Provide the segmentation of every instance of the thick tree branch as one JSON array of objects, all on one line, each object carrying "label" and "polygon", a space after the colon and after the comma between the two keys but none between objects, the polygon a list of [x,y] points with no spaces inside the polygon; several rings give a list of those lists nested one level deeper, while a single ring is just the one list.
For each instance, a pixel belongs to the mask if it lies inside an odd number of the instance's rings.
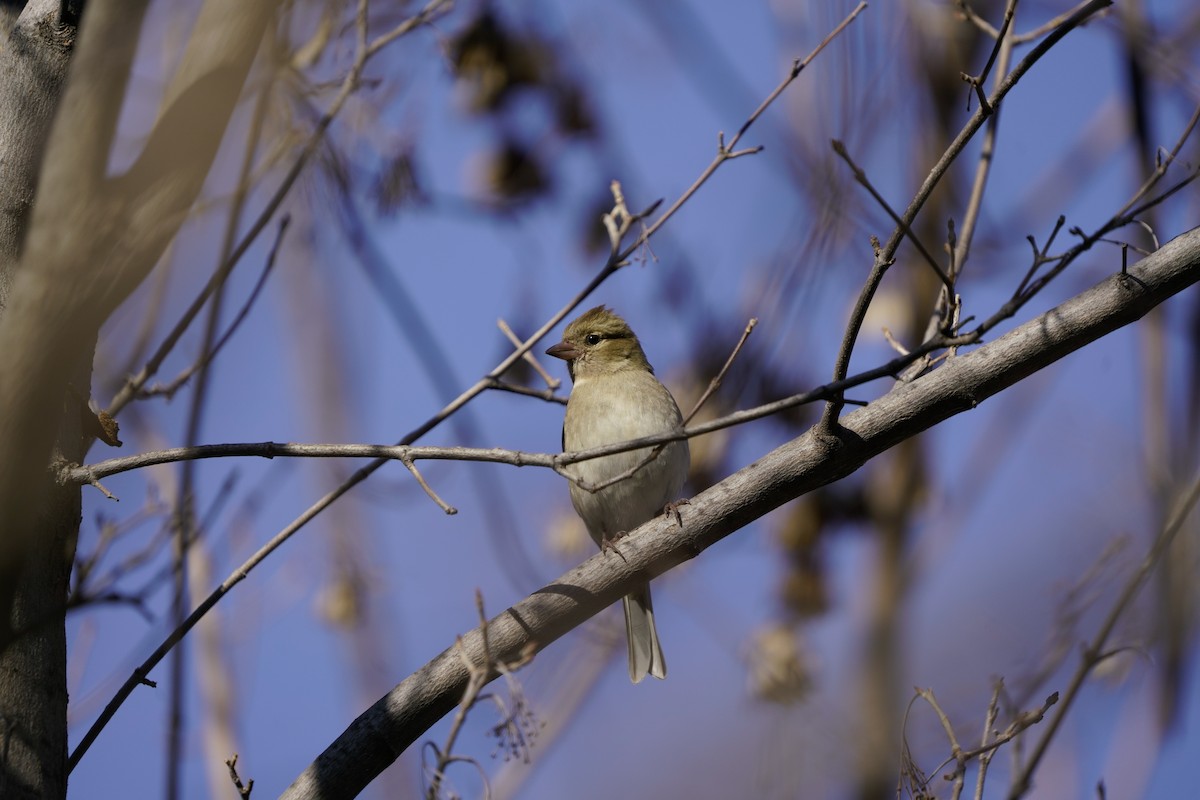
[{"label": "thick tree branch", "polygon": [[[682,528],[672,518],[656,517],[621,541],[619,559],[598,554],[492,619],[488,625],[488,652],[493,663],[510,661],[532,648],[539,650],[623,596],[629,589],[692,558],[726,536],[794,498],[846,476],[892,446],[976,405],[1051,363],[1122,326],[1134,322],[1164,300],[1200,280],[1200,228],[1174,240],[1130,270],[1131,276],[1111,275],[1092,288],[971,353],[954,358],[937,371],[910,383],[898,383],[891,393],[842,419],[835,438],[814,428],[693,498],[682,512]],[[285,799],[353,797],[457,703],[471,678],[463,657],[475,665],[486,663],[480,629],[475,629],[389,692],[351,724],[282,794]]]}]

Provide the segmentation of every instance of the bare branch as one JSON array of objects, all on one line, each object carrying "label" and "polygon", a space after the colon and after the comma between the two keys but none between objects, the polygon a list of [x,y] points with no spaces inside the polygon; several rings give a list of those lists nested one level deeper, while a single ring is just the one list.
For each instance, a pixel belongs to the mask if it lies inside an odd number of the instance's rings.
[{"label": "bare branch", "polygon": [[403,464],[414,477],[418,483],[428,496],[448,515],[453,515],[457,514],[457,509],[449,505],[438,496],[425,480],[410,458],[400,458]]},{"label": "bare branch", "polygon": [[290,215],[284,215],[280,221],[277,234],[262,271],[250,293],[226,330],[213,345],[202,354],[200,358],[174,378],[169,384],[150,386],[138,392],[138,397],[147,397],[157,395],[164,395],[170,398],[199,370],[206,367],[216,356],[230,339],[248,315],[266,283],[274,267],[283,237],[290,223]]},{"label": "bare branch", "polygon": [[154,375],[216,289],[222,285],[277,212],[309,161],[319,148],[329,127],[361,83],[361,77],[368,60],[385,45],[449,9],[450,0],[432,0],[422,11],[364,49],[358,49],[353,65],[341,83],[338,93],[315,125],[299,154],[262,210],[229,256],[213,275],[138,374],[130,378],[109,404],[107,411],[114,416],[131,401],[144,384]]},{"label": "bare branch", "polygon": [[908,223],[901,219],[882,196],[875,188],[865,173],[851,158],[844,144],[838,140],[833,140],[831,144],[834,152],[847,163],[856,181],[865,188],[898,227],[900,227],[937,276],[942,283],[949,291],[953,291],[953,281],[936,261],[916,235]]},{"label": "bare branch", "polygon": [[1026,794],[1032,784],[1032,777],[1088,676],[1110,653],[1106,651],[1107,642],[1119,620],[1129,608],[1200,499],[1200,478],[1197,478],[1160,532],[1139,567],[1129,579],[1094,638],[1085,646],[1078,666],[1063,694],[1062,703],[1033,749],[1028,759],[1015,776],[1008,797],[1013,800]]},{"label": "bare branch", "polygon": [[[543,380],[552,392],[560,388],[562,384],[561,380],[551,377],[532,353],[527,350],[522,357]],[[521,347],[522,341],[504,319],[498,319],[496,324],[514,346]]]},{"label": "bare branch", "polygon": [[[950,166],[990,116],[991,112],[980,108],[968,121],[933,168],[901,217],[904,224],[897,227],[883,248],[860,294],[844,333],[834,370],[834,382],[844,378],[848,371],[850,359],[869,306],[905,235],[905,228],[911,225],[935,187],[939,184]],[[1091,0],[1074,13],[1036,46],[1022,61],[1017,64],[988,98],[990,108],[997,106],[1031,67],[1063,37],[1101,9],[1111,5],[1112,0]],[[838,417],[843,406],[843,401],[836,400],[829,403],[822,417],[821,426],[825,434],[834,435]]]},{"label": "bare branch", "polygon": [[622,263],[643,244],[699,190],[724,162],[742,155],[758,152],[757,148],[735,152],[734,148],[751,126],[832,40],[838,36],[867,6],[867,2],[861,2],[805,58],[795,60],[788,75],[767,97],[742,125],[726,146],[723,135],[719,139],[717,156],[685,192],[630,245],[612,258],[606,268],[615,269],[618,264]]},{"label": "bare branch", "polygon": [[749,336],[758,323],[757,318],[750,318],[739,340],[716,376],[712,378],[704,392],[694,405],[692,409],[684,419],[682,424],[686,426],[696,415],[711,396],[719,388],[724,377],[743,348]]},{"label": "bare branch", "polygon": [[[622,539],[622,560],[596,555],[487,622],[487,647],[492,659],[503,663],[521,654],[541,651],[569,630],[609,606],[637,584],[652,579],[699,554],[734,531],[801,494],[844,477],[877,454],[982,401],[1119,326],[1137,320],[1164,299],[1200,280],[1200,228],[1174,241],[1133,268],[1148,288],[1133,290],[1116,275],[973,352],[957,358],[918,381],[901,385],[869,406],[845,416],[836,441],[814,429],[770,453],[693,498],[682,513],[683,525],[660,515]],[[314,796],[317,791],[347,796],[356,794],[460,700],[471,676],[459,653],[465,653],[471,664],[483,663],[482,631],[477,628],[393,689],[354,721],[281,795],[289,800]]]}]

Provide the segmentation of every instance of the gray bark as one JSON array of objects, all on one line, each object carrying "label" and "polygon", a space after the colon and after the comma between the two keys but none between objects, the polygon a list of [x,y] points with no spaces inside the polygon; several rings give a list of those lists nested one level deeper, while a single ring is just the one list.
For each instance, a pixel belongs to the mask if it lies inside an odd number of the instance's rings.
[{"label": "gray bark", "polygon": [[18,16],[9,9],[0,14],[0,311],[4,308],[32,206],[37,177],[50,125],[60,97],[75,33],[74,28],[60,28],[58,20],[59,0],[32,0]]},{"label": "gray bark", "polygon": [[[0,602],[0,627],[23,634],[0,654],[0,796],[7,798],[62,797],[66,791],[66,639],[62,621],[71,561],[65,554],[73,551],[80,518],[80,492],[43,484],[44,502],[32,508],[38,546],[29,550],[20,570],[14,560],[0,556],[0,583],[11,596]],[[0,315],[4,315],[26,233],[44,150],[66,78],[75,29],[58,25],[58,0],[33,0],[18,14],[0,16],[0,177]],[[78,415],[49,414],[63,421],[56,448],[67,459],[83,455]],[[67,368],[74,381],[85,386],[90,372],[88,362],[78,359]],[[13,527],[3,525],[3,553],[14,552]]]},{"label": "gray bark", "polygon": [[[526,651],[537,652],[613,603],[635,587],[696,556],[726,536],[796,497],[849,475],[873,457],[955,415],[970,410],[989,397],[1110,332],[1139,319],[1158,304],[1200,280],[1200,231],[1200,227],[1172,241],[1131,269],[1132,277],[1115,275],[991,343],[957,357],[913,383],[902,383],[868,406],[842,418],[839,437],[823,437],[815,429],[782,446],[695,497],[682,510],[682,528],[669,516],[660,516],[633,532],[619,543],[622,559],[598,554],[489,621],[488,651],[496,663],[516,663]],[[463,658],[476,665],[484,664],[482,633],[477,627],[444,652],[395,687],[360,716],[281,794],[286,800],[352,798],[460,701],[469,677]]]},{"label": "gray bark", "polygon": [[[75,460],[83,456],[88,440],[80,422],[90,393],[90,367],[100,326],[149,272],[180,227],[203,185],[276,3],[206,0],[142,153],[124,175],[107,175],[109,155],[148,0],[91,0],[83,19],[58,115],[39,78],[65,54],[47,53],[54,40],[43,41],[44,25],[33,25],[21,42],[26,49],[3,47],[4,58],[27,57],[25,64],[0,65],[0,81],[24,80],[27,87],[41,88],[41,99],[21,98],[14,86],[0,86],[0,102],[9,102],[11,126],[1,129],[0,236],[0,405],[0,724],[0,797],[65,797],[67,771],[64,606],[79,522],[79,491],[56,488],[46,467],[56,455]],[[26,12],[58,4],[34,0]]]}]

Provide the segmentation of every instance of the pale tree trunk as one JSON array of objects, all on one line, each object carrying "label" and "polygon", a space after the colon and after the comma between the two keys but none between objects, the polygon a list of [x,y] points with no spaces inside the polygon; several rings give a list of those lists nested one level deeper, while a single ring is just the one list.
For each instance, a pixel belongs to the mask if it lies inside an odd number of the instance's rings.
[{"label": "pale tree trunk", "polygon": [[[80,491],[51,485],[43,470],[28,507],[27,528],[12,525],[6,512],[0,530],[0,625],[0,726],[3,748],[0,760],[0,796],[11,798],[65,796],[67,779],[67,738],[66,644],[63,620],[72,553],[80,519]],[[65,80],[76,28],[60,23],[58,0],[33,0],[22,10],[6,7],[0,30],[0,315],[7,307],[30,216],[45,144]],[[81,460],[84,450],[78,414],[57,413],[65,404],[60,395],[57,409],[46,408],[41,415],[58,435],[54,448],[64,459]],[[71,385],[87,387],[90,374],[90,359],[77,358],[64,370]]]},{"label": "pale tree trunk", "polygon": [[[102,323],[147,275],[178,230],[201,189],[276,3],[206,0],[140,155],[123,175],[107,175],[110,152],[148,0],[90,0],[77,35],[59,25],[60,2],[34,0],[18,14],[5,5],[0,20],[11,24],[0,43],[0,296],[0,422],[0,798],[63,797],[67,787],[64,605],[80,517],[79,490],[58,487],[46,467],[57,457],[79,462],[91,438],[84,422],[95,342]],[[69,59],[72,75],[62,88]],[[63,3],[73,13],[81,4]]]}]

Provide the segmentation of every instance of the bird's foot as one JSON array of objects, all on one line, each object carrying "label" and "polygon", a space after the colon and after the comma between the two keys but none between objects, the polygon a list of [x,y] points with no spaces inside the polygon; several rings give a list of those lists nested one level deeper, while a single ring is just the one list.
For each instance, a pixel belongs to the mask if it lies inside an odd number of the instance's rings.
[{"label": "bird's foot", "polygon": [[626,536],[627,532],[621,530],[610,537],[606,536],[601,539],[600,546],[601,551],[606,555],[610,552],[615,552],[624,561],[628,561],[620,551],[617,545],[618,541]]},{"label": "bird's foot", "polygon": [[679,509],[685,505],[690,505],[690,499],[683,498],[666,504],[663,510],[663,514],[667,516],[673,516],[676,522],[678,527],[683,528],[682,524],[681,515]]}]

